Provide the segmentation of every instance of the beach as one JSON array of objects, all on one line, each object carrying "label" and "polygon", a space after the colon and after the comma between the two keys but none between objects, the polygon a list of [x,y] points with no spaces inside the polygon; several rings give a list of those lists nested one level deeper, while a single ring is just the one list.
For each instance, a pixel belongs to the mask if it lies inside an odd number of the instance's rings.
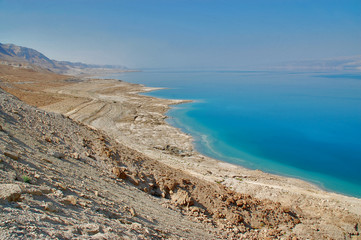
[{"label": "beach", "polygon": [[[104,132],[120,143],[178,171],[184,172],[194,177],[208,182],[212,184],[220,184],[240,194],[247,194],[257,199],[278,202],[285,206],[293,209],[303,219],[302,223],[295,226],[292,232],[311,238],[315,236],[330,236],[335,239],[339,239],[344,232],[353,233],[353,237],[359,237],[359,226],[361,222],[361,199],[325,191],[310,183],[297,179],[275,175],[256,170],[251,170],[207,157],[194,150],[192,137],[166,123],[166,113],[172,106],[188,102],[187,100],[180,100],[162,99],[139,94],[157,89],[112,79],[71,78],[58,76],[55,81],[45,81],[36,84],[32,83],[9,82],[1,87],[19,98],[46,111],[60,113],[76,121]],[[14,88],[16,84],[21,90]],[[316,232],[321,235],[312,235]]]}]

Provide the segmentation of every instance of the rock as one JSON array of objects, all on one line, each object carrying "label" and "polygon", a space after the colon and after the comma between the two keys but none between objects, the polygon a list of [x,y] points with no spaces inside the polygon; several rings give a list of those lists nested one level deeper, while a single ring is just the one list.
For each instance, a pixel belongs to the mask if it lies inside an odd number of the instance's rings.
[{"label": "rock", "polygon": [[132,230],[141,230],[143,228],[142,224],[134,222],[134,223],[131,224],[130,227]]},{"label": "rock", "polygon": [[60,198],[62,198],[64,195],[62,191],[61,190],[57,190],[54,192],[54,196],[56,196]]},{"label": "rock", "polygon": [[68,228],[68,232],[72,235],[68,237],[70,237],[70,238],[74,237],[75,233],[76,235],[81,234],[81,231],[78,226],[71,226]]},{"label": "rock", "polygon": [[131,207],[130,206],[129,211],[131,215],[131,216],[135,217],[136,215],[136,213],[133,207]]},{"label": "rock", "polygon": [[117,239],[120,237],[114,234],[108,234],[98,233],[94,235],[90,238],[93,240],[98,240],[113,239]]},{"label": "rock", "polygon": [[43,195],[43,193],[40,189],[32,187],[25,189],[25,193],[27,193],[33,195],[39,196]]},{"label": "rock", "polygon": [[69,195],[67,196],[61,200],[62,203],[72,205],[76,205],[77,203],[77,199],[76,197],[72,195]]},{"label": "rock", "polygon": [[178,205],[185,206],[192,206],[194,203],[193,199],[190,197],[189,193],[185,191],[180,189],[175,193],[171,195],[171,200]]},{"label": "rock", "polygon": [[62,183],[58,182],[55,184],[58,188],[59,188],[63,190],[67,190],[67,186]]},{"label": "rock", "polygon": [[52,161],[45,158],[43,158],[40,160],[47,162],[48,163],[52,163]]},{"label": "rock", "polygon": [[100,232],[100,226],[96,224],[84,224],[80,226],[80,227],[82,234],[85,234],[92,235],[96,234]]},{"label": "rock", "polygon": [[47,186],[40,186],[40,188],[39,188],[43,194],[48,194],[54,191],[53,190],[53,189]]},{"label": "rock", "polygon": [[204,213],[204,210],[198,207],[193,206],[189,208],[189,212],[190,211],[193,213]]},{"label": "rock", "polygon": [[15,201],[16,201],[20,198],[22,191],[18,184],[1,184],[0,187],[0,200]]},{"label": "rock", "polygon": [[125,168],[113,167],[112,170],[113,174],[119,178],[124,180],[125,178],[126,180],[127,176],[125,172],[126,169]]},{"label": "rock", "polygon": [[1,125],[0,126],[0,131],[3,131],[3,129]]},{"label": "rock", "polygon": [[50,155],[56,158],[60,159],[65,157],[65,154],[60,152],[54,151],[49,151],[49,155]]},{"label": "rock", "polygon": [[53,212],[57,212],[58,210],[58,208],[51,202],[47,202],[46,204],[45,202],[44,208],[46,211]]},{"label": "rock", "polygon": [[4,152],[4,155],[14,160],[18,160],[19,159],[19,155],[15,153],[9,152]]},{"label": "rock", "polygon": [[80,155],[76,152],[75,152],[71,155],[74,159],[79,160],[80,159]]},{"label": "rock", "polygon": [[65,155],[63,153],[59,152],[54,152],[52,156],[56,157],[54,158],[59,158],[60,159],[65,157]]},{"label": "rock", "polygon": [[228,220],[234,225],[236,225],[244,221],[244,219],[241,215],[237,214],[231,214]]},{"label": "rock", "polygon": [[130,177],[129,175],[129,180],[131,183],[132,184],[136,186],[139,186],[140,182],[137,178],[136,180],[136,176],[132,175]]}]

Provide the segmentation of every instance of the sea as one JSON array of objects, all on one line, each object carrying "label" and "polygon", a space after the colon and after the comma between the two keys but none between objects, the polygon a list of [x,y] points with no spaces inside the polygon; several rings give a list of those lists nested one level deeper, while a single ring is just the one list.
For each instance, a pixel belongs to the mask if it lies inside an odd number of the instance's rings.
[{"label": "sea", "polygon": [[130,72],[118,74],[110,77],[133,83],[138,83],[150,87],[161,87],[165,89],[150,92],[145,95],[171,99],[188,99],[194,102],[174,106],[168,113],[168,123],[193,136],[196,150],[203,154],[222,161],[283,176],[299,178],[315,184],[325,190],[361,198],[361,72],[310,72],[244,71],[200,71],[149,69],[141,72]]}]

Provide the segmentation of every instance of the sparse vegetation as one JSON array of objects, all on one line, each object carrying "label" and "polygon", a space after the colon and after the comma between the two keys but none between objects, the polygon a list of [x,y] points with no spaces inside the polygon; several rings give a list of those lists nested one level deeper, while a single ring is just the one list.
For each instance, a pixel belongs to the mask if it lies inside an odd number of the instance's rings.
[{"label": "sparse vegetation", "polygon": [[23,182],[28,183],[32,182],[31,181],[31,178],[30,177],[26,175],[22,175],[21,177],[23,181]]},{"label": "sparse vegetation", "polygon": [[214,181],[219,184],[223,183],[225,180],[223,179],[221,180],[216,181],[218,180]]}]

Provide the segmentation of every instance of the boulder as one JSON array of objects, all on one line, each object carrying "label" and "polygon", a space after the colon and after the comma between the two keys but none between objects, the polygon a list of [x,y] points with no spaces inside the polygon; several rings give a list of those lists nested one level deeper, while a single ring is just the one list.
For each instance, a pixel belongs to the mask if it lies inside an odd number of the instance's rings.
[{"label": "boulder", "polygon": [[16,201],[20,198],[22,191],[18,184],[0,184],[0,200],[15,201]]}]

